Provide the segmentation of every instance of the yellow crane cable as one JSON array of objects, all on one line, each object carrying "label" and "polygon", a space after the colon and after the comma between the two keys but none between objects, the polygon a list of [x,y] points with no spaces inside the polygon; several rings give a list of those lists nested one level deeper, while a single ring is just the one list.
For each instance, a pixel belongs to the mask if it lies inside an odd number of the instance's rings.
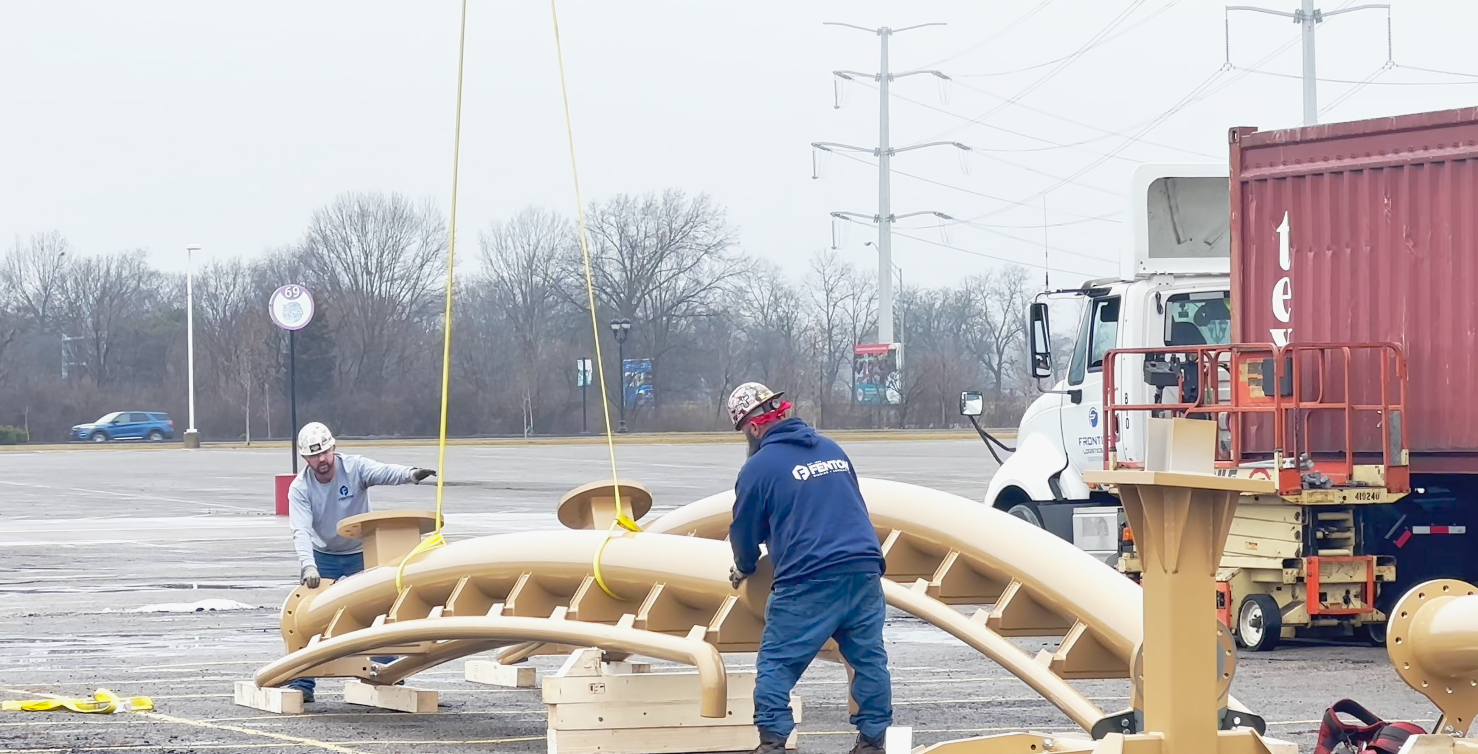
[{"label": "yellow crane cable", "polygon": [[397,593],[403,591],[403,573],[408,562],[417,555],[444,544],[443,531],[443,506],[451,344],[453,309],[454,268],[457,218],[460,154],[460,137],[462,114],[467,11],[468,1],[462,0],[461,12],[452,175],[452,186],[449,225],[449,245],[447,259],[447,279],[445,297],[443,365],[442,371],[436,495],[435,528],[431,536],[424,539],[400,561],[396,576]]},{"label": "yellow crane cable", "polygon": [[594,579],[603,592],[615,599],[622,600],[608,588],[601,574],[600,559],[612,533],[619,527],[631,532],[641,532],[640,527],[626,514],[621,495],[610,415],[607,385],[600,345],[601,341],[593,289],[593,275],[587,234],[583,200],[581,196],[572,123],[559,29],[556,0],[550,0],[555,44],[560,80],[577,212],[577,234],[585,277],[597,368],[599,375],[605,431],[616,509],[616,518],[594,554],[592,569]]}]

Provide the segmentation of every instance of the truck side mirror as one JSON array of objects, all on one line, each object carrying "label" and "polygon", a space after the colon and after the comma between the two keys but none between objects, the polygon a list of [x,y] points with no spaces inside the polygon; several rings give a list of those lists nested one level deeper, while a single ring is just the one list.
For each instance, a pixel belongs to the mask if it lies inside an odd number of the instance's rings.
[{"label": "truck side mirror", "polygon": [[1048,308],[1046,302],[1037,302],[1030,305],[1029,345],[1031,364],[1031,374],[1034,379],[1050,378],[1053,372],[1052,365],[1050,330],[1048,319]]},{"label": "truck side mirror", "polygon": [[972,391],[966,391],[961,393],[960,406],[960,414],[966,416],[974,417],[982,415],[984,401],[982,392]]}]

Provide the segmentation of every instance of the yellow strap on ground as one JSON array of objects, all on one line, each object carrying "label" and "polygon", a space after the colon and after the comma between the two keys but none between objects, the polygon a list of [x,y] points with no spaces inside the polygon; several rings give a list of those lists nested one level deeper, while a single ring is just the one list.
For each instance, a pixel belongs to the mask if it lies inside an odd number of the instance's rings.
[{"label": "yellow strap on ground", "polygon": [[[617,525],[631,532],[642,531],[636,522],[624,514],[618,476],[604,364],[600,348],[601,334],[598,322],[593,287],[593,278],[583,201],[580,190],[572,124],[559,30],[557,6],[555,0],[551,0],[554,36],[563,101],[577,211],[577,224],[578,238],[586,281],[588,307],[590,312],[593,339],[596,357],[595,362],[600,381],[603,417],[617,513],[616,520],[610,531],[614,531]],[[620,600],[605,584],[600,571],[600,559],[610,536],[597,547],[592,566],[593,575],[597,584],[608,596]]]},{"label": "yellow strap on ground", "polygon": [[447,260],[447,279],[445,295],[443,363],[441,387],[440,420],[438,442],[438,460],[436,480],[436,516],[434,533],[420,542],[399,563],[396,576],[397,593],[403,591],[403,573],[408,562],[421,553],[443,545],[443,505],[445,466],[445,455],[447,444],[448,394],[449,381],[453,311],[455,246],[456,240],[460,153],[460,135],[462,112],[466,33],[467,0],[463,0],[461,11],[452,179],[452,188],[449,227],[449,246]]},{"label": "yellow strap on ground", "polygon": [[148,697],[123,698],[106,689],[100,688],[95,691],[93,699],[58,697],[54,698],[27,700],[7,700],[0,703],[0,711],[27,711],[38,712],[62,710],[92,714],[111,714],[118,711],[149,711],[154,709],[153,700]]}]

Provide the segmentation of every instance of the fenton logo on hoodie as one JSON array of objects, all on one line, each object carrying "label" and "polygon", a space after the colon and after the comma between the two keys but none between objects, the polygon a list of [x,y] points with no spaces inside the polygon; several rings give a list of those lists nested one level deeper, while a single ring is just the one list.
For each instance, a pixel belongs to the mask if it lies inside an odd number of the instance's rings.
[{"label": "fenton logo on hoodie", "polygon": [[844,460],[833,460],[829,461],[819,461],[804,465],[796,465],[791,472],[796,480],[805,481],[811,478],[825,475],[837,471],[846,471],[850,468],[848,462]]}]

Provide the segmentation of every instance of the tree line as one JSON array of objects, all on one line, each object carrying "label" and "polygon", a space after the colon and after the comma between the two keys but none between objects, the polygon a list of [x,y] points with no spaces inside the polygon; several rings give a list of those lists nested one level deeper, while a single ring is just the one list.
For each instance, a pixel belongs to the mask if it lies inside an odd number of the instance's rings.
[{"label": "tree line", "polygon": [[[460,241],[454,281],[448,433],[452,435],[567,434],[603,430],[598,380],[584,396],[577,382],[577,359],[595,357],[594,332],[599,334],[613,424],[621,401],[621,372],[610,320],[629,319],[625,358],[650,360],[650,398],[625,411],[632,431],[724,429],[726,396],[739,383],[755,379],[787,392],[805,417],[823,427],[938,427],[956,424],[959,391],[978,388],[987,394],[987,425],[1013,425],[1031,396],[1023,377],[1024,313],[1030,294],[1024,269],[1008,266],[943,287],[905,287],[897,295],[897,336],[905,345],[903,403],[886,409],[857,405],[852,398],[852,347],[876,336],[876,296],[871,270],[860,270],[830,249],[814,253],[801,276],[744,252],[723,208],[707,195],[672,190],[595,202],[586,211],[590,283],[572,219],[534,206]],[[203,439],[280,438],[288,436],[288,337],[267,316],[267,300],[278,286],[297,282],[312,291],[317,311],[313,322],[295,335],[298,421],[319,420],[347,436],[434,436],[439,422],[448,235],[446,219],[434,205],[396,194],[345,193],[314,213],[300,240],[257,256],[210,262],[193,270],[196,423]],[[152,268],[143,249],[82,255],[54,230],[15,241],[0,265],[0,425],[25,427],[34,441],[64,440],[70,427],[116,410],[167,411],[181,434],[187,424],[186,278]]]}]

